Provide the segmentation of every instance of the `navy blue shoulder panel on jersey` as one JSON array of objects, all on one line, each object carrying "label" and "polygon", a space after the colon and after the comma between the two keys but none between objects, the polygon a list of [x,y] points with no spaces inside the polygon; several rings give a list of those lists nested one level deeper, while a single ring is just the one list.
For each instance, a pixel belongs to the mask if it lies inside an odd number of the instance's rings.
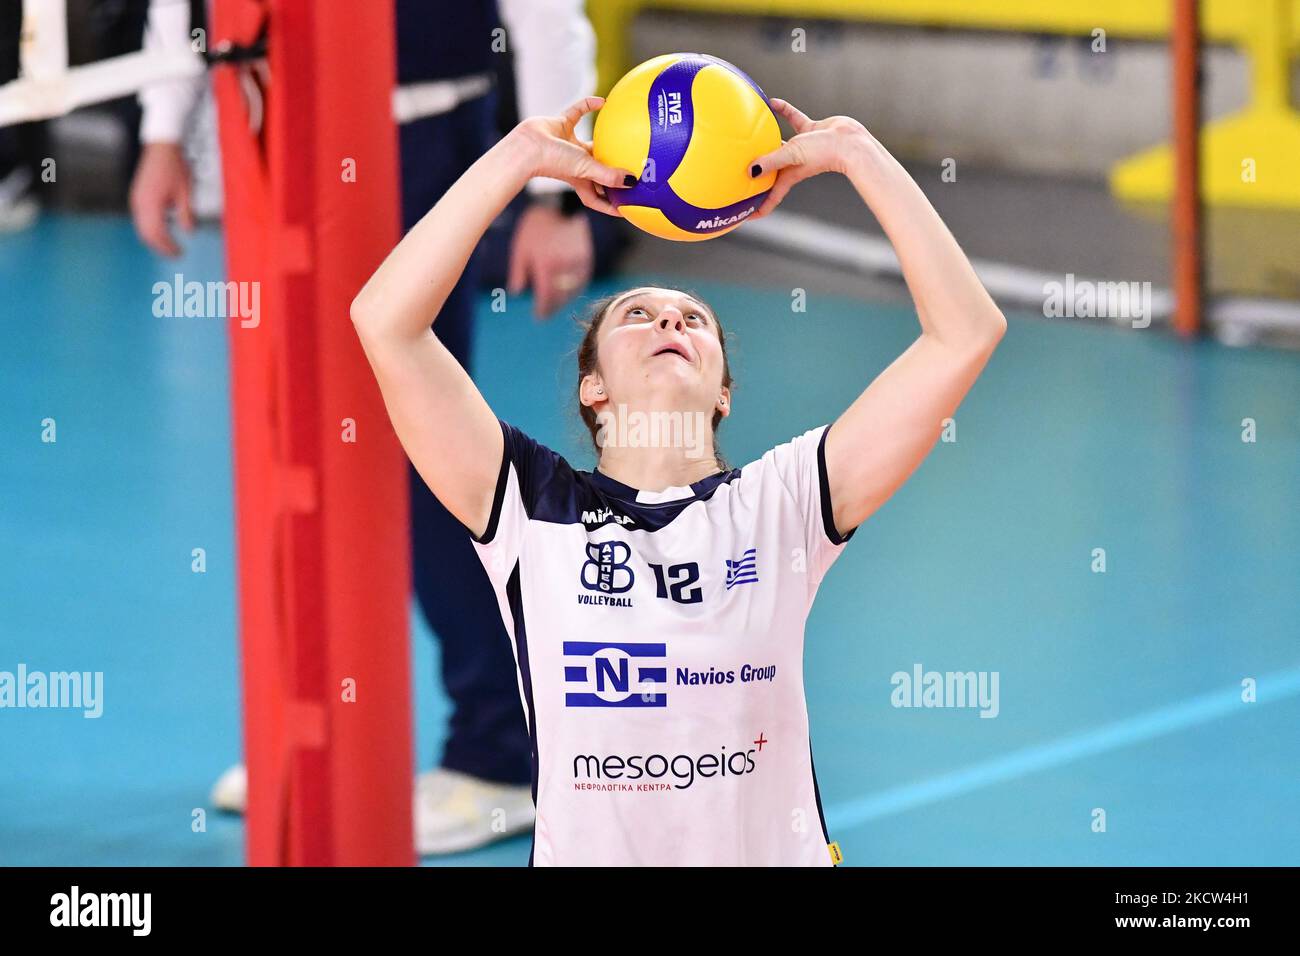
[{"label": "navy blue shoulder panel on jersey", "polygon": [[649,504],[636,501],[638,490],[597,472],[577,471],[560,455],[509,423],[499,420],[503,432],[504,450],[488,525],[478,542],[487,544],[494,539],[502,510],[511,466],[518,477],[519,492],[526,515],[531,519],[559,524],[582,524],[590,530],[613,522],[631,529],[654,531],[666,526],[686,507],[696,501],[707,500],[719,486],[739,478],[741,470],[721,471],[690,485],[692,495],[668,502]]},{"label": "navy blue shoulder panel on jersey", "polygon": [[818,442],[817,455],[817,467],[823,524],[825,534],[833,544],[838,545],[845,543],[852,537],[857,528],[850,529],[844,535],[839,534],[835,526],[825,459],[825,442],[830,430],[829,424],[822,432]]},{"label": "navy blue shoulder panel on jersey", "polygon": [[[698,501],[705,501],[712,497],[717,488],[739,478],[741,473],[738,468],[730,471],[720,471],[690,485],[691,495],[670,501],[655,503],[637,502],[638,490],[622,483],[598,471],[576,473],[577,479],[587,487],[590,497],[597,501],[602,512],[595,515],[584,514],[581,521],[590,529],[615,520],[629,529],[653,532],[667,526],[688,506]],[[606,508],[610,514],[604,514]]]},{"label": "navy blue shoulder panel on jersey", "polygon": [[573,470],[564,458],[511,424],[498,419],[503,435],[503,453],[488,524],[483,535],[477,539],[480,543],[489,543],[494,539],[502,510],[511,467],[517,475],[519,493],[526,515],[531,518],[537,513],[539,501],[561,496],[574,487]]}]

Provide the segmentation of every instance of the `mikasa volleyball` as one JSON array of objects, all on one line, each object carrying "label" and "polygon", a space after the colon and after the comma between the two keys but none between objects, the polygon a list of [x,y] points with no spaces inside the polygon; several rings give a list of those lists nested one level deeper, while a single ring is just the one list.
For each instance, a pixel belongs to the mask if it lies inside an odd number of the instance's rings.
[{"label": "mikasa volleyball", "polygon": [[638,172],[638,180],[632,187],[607,189],[610,201],[630,223],[655,236],[678,241],[695,241],[719,237],[740,225],[759,208],[777,178],[774,172],[751,178],[748,164],[782,145],[778,123],[764,92],[748,75],[727,61],[706,54],[676,53],[654,57],[631,70],[611,89],[595,121],[592,152],[601,163]]}]

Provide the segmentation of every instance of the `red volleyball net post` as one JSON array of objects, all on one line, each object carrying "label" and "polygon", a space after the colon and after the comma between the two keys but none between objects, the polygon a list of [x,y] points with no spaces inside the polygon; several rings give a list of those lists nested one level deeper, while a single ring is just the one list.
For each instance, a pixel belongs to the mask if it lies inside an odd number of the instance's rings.
[{"label": "red volleyball net post", "polygon": [[[242,652],[245,757],[249,772],[247,847],[251,865],[408,865],[414,862],[411,803],[413,766],[409,672],[407,483],[404,459],[348,315],[351,299],[399,236],[397,136],[391,109],[395,64],[392,4],[299,0],[215,0],[209,50],[236,54],[215,70],[226,198],[225,227],[229,279],[260,290],[258,321],[230,319],[239,606]],[[265,35],[268,71],[261,73],[237,54]]]},{"label": "red volleyball net post", "polygon": [[1171,222],[1174,299],[1174,327],[1181,336],[1190,337],[1201,332],[1204,279],[1203,274],[1203,215],[1200,178],[1201,94],[1199,0],[1169,0],[1173,7],[1170,35],[1170,54],[1173,98],[1172,137],[1174,177]]}]

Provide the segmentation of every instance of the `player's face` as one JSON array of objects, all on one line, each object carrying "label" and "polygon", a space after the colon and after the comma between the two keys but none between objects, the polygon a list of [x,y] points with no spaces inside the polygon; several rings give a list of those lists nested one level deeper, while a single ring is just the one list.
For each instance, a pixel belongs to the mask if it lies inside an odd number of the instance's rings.
[{"label": "player's face", "polygon": [[675,290],[648,286],[625,294],[612,305],[599,331],[598,345],[599,365],[610,401],[655,410],[711,412],[720,394],[724,361],[718,326],[712,312],[696,299]]}]

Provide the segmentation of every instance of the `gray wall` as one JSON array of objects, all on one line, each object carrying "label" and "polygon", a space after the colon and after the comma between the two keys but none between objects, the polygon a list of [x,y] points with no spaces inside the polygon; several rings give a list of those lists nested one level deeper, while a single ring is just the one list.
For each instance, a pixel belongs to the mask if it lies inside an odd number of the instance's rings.
[{"label": "gray wall", "polygon": [[[728,59],[752,75],[769,95],[784,97],[814,115],[847,114],[859,119],[898,155],[928,162],[950,157],[981,166],[1092,178],[1104,177],[1114,161],[1169,138],[1169,95],[1167,46],[1107,35],[1105,53],[1091,53],[1090,38],[1037,37],[1018,34],[965,32],[788,18],[645,12],[634,21],[631,52],[636,63],[663,52],[700,51]],[[1247,63],[1234,48],[1206,48],[1205,105],[1208,116],[1221,116],[1239,109],[1247,99]],[[793,28],[806,30],[806,52],[791,52]]]}]

